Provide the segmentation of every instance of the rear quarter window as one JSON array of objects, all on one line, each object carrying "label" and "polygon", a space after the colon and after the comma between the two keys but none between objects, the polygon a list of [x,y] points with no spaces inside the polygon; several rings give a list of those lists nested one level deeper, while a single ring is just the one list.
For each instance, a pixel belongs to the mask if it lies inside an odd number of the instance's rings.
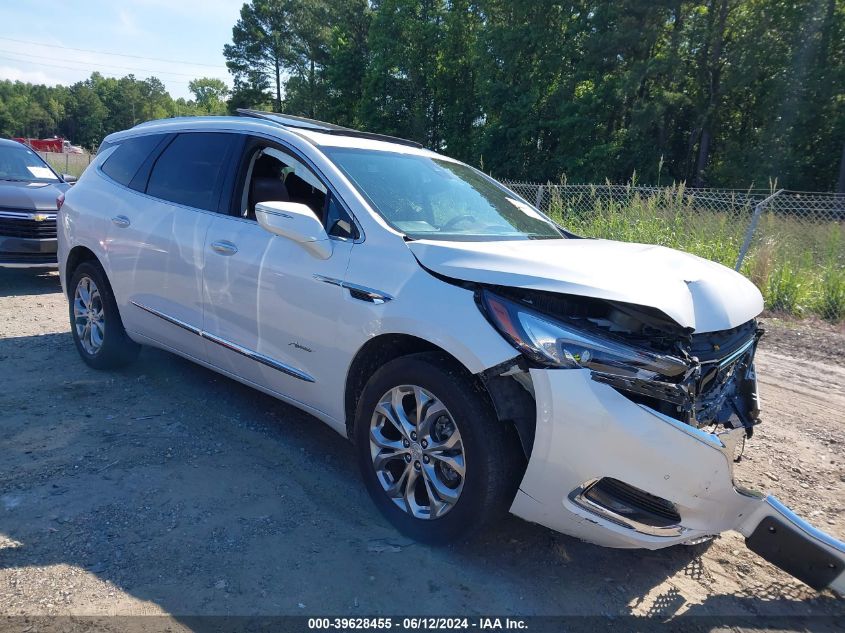
[{"label": "rear quarter window", "polygon": [[195,132],[179,134],[167,147],[157,159],[150,175],[146,194],[172,202],[204,210],[217,211],[221,188],[220,184],[224,177],[224,168],[228,163],[229,155],[236,138],[235,134]]},{"label": "rear quarter window", "polygon": [[[143,163],[162,140],[163,135],[146,135],[122,140],[115,151],[106,159],[101,168],[110,178],[127,187]],[[106,148],[101,147],[100,151]]]}]

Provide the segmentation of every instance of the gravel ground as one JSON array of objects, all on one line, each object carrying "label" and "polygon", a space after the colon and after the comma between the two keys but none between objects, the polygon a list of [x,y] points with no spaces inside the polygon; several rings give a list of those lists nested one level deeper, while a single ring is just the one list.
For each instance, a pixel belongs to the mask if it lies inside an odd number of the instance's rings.
[{"label": "gravel ground", "polygon": [[[726,622],[734,616],[845,616],[843,602],[830,593],[815,593],[746,550],[739,534],[724,535],[702,551],[682,546],[657,552],[608,550],[511,518],[469,542],[446,548],[427,547],[402,538],[377,514],[360,483],[349,444],[314,418],[237,383],[167,353],[145,348],[137,362],[121,372],[101,373],[89,369],[77,357],[68,329],[67,310],[55,273],[0,270],[0,616],[159,614],[177,619],[193,615],[319,615],[370,616],[381,614],[653,615],[665,619],[704,614]],[[765,417],[738,467],[738,479],[753,487],[774,492],[794,509],[840,539],[845,537],[845,353],[845,333],[838,328],[768,319],[758,363]]]}]

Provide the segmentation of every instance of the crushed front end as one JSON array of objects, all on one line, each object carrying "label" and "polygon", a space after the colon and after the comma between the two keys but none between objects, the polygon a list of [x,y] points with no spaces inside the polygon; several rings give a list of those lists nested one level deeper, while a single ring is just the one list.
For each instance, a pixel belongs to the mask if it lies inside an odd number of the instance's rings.
[{"label": "crushed front end", "polygon": [[657,311],[615,302],[520,289],[487,287],[477,293],[479,305],[492,323],[523,354],[508,366],[497,367],[485,378],[491,385],[507,376],[533,395],[537,420],[530,433],[517,424],[530,461],[511,510],[516,515],[588,541],[611,547],[656,549],[683,543],[694,543],[731,529],[744,533],[750,548],[813,587],[845,591],[845,545],[805,523],[775,499],[736,487],[733,476],[733,462],[761,419],[753,357],[763,332],[754,319],[713,332],[696,332],[681,327]]},{"label": "crushed front end", "polygon": [[675,353],[686,362],[686,369],[673,377],[651,374],[644,376],[633,376],[594,369],[591,373],[592,379],[614,387],[636,401],[697,428],[711,427],[732,429],[743,428],[747,437],[752,437],[754,426],[760,422],[754,358],[758,341],[764,333],[754,319],[730,330],[697,334],[683,334],[674,343]]}]

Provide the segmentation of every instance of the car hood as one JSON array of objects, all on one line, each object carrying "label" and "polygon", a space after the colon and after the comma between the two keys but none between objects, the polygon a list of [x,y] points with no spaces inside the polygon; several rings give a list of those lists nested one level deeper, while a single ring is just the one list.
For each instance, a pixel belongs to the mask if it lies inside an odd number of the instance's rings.
[{"label": "car hood", "polygon": [[438,274],[461,280],[505,286],[526,288],[610,300],[651,307],[659,310],[682,326],[703,332],[731,329],[758,315],[763,309],[763,298],[752,282],[729,268],[693,255],[660,246],[592,239],[552,239],[484,242],[450,242],[423,240],[409,242],[408,247],[424,267]]},{"label": "car hood", "polygon": [[57,207],[56,200],[57,196],[68,189],[70,185],[62,182],[48,183],[9,182],[0,180],[0,208],[9,209],[56,211]]}]

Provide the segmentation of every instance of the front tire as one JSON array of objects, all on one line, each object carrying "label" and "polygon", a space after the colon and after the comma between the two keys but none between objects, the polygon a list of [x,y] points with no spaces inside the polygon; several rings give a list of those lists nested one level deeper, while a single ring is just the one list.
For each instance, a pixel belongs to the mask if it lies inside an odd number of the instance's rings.
[{"label": "front tire", "polygon": [[358,404],[355,425],[355,442],[359,466],[370,496],[383,515],[402,533],[416,540],[429,543],[442,543],[457,540],[505,515],[513,499],[524,468],[524,459],[516,433],[512,426],[498,420],[487,396],[467,372],[444,354],[422,353],[399,358],[384,365],[367,382]]},{"label": "front tire", "polygon": [[85,261],[75,269],[69,285],[70,291],[69,314],[72,334],[77,350],[83,361],[91,367],[98,370],[119,368],[131,362],[137,357],[140,346],[129,338],[125,331],[112,291],[105,274],[98,262]]}]

